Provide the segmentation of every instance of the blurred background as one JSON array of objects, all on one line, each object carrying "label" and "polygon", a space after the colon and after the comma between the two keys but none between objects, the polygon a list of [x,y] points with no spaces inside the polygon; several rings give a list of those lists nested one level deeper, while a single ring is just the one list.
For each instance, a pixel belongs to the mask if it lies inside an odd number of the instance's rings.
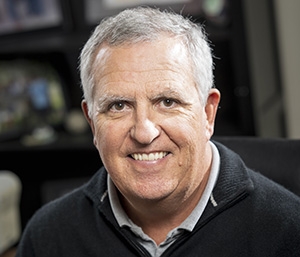
[{"label": "blurred background", "polygon": [[120,0],[0,0],[0,145],[12,143],[18,140],[23,145],[34,145],[54,142],[64,134],[71,141],[74,135],[83,137],[90,133],[80,111],[81,92],[78,71],[78,57],[81,49],[96,24],[105,16],[114,14],[124,8],[143,4],[165,8],[180,12],[205,26],[215,55],[215,83],[222,93],[221,107],[216,124],[216,135],[233,136],[243,135],[250,136],[296,138],[300,137],[299,101],[300,91],[299,82],[300,52],[297,47],[300,42],[299,18],[300,2],[296,0],[230,0]]},{"label": "blurred background", "polygon": [[23,186],[21,201],[22,227],[38,207],[79,184],[95,172],[101,163],[98,154],[93,146],[91,133],[81,112],[80,105],[82,97],[78,66],[78,58],[81,50],[96,24],[106,16],[114,14],[127,7],[142,5],[150,5],[173,10],[191,18],[205,26],[215,57],[215,85],[222,93],[221,106],[217,118],[215,136],[247,136],[252,137],[300,139],[300,85],[300,49],[300,1],[294,0],[121,0],[0,0],[0,135],[1,169],[11,170],[19,176]]}]

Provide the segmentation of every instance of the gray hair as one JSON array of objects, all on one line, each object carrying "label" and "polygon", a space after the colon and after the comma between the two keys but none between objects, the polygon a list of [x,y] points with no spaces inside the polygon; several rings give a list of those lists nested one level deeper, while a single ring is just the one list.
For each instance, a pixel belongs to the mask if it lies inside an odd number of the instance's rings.
[{"label": "gray hair", "polygon": [[145,7],[135,7],[137,8],[127,9],[115,16],[103,19],[95,29],[91,36],[84,46],[80,56],[80,73],[82,86],[84,97],[89,106],[92,104],[92,96],[94,81],[93,67],[95,56],[101,44],[105,43],[110,46],[118,46],[126,44],[133,44],[148,41],[153,41],[163,35],[180,38],[186,47],[191,58],[191,67],[200,97],[203,104],[206,102],[209,91],[213,86],[213,58],[209,44],[205,33],[203,27],[180,15],[173,12],[161,11],[155,8]]}]

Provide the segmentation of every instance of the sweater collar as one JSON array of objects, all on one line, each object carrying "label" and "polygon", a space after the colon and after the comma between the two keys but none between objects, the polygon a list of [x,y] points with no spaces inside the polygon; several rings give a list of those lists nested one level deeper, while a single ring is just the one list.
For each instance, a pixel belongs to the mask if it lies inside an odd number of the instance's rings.
[{"label": "sweater collar", "polygon": [[218,179],[210,199],[211,200],[207,206],[200,221],[200,222],[208,218],[211,218],[215,214],[219,213],[247,197],[254,190],[254,186],[252,181],[248,173],[248,169],[243,161],[240,156],[222,144],[215,141],[212,142],[217,146],[220,154],[220,171]]}]

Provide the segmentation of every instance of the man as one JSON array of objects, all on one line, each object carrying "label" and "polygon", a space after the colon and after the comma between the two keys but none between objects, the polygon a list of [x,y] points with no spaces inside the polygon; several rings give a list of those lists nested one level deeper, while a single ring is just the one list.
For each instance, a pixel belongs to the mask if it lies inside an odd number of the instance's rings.
[{"label": "man", "polygon": [[17,256],[189,256],[300,256],[300,200],[296,196],[246,167],[240,157],[219,143],[210,141],[214,128],[214,122],[221,94],[213,85],[213,64],[211,51],[202,28],[179,15],[148,8],[136,8],[123,11],[117,16],[102,21],[82,50],[80,67],[84,98],[82,108],[93,133],[93,140],[104,165],[86,185],[47,205],[37,212],[27,226],[18,248]]}]

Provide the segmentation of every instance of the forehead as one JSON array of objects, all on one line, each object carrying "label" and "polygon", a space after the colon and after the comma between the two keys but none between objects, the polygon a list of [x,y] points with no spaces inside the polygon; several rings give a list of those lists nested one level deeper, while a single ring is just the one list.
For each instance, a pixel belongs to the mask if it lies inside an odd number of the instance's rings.
[{"label": "forehead", "polygon": [[181,41],[177,38],[163,36],[157,40],[148,42],[140,42],[135,44],[131,44],[116,46],[109,46],[104,44],[100,46],[96,54],[94,64],[94,69],[98,73],[105,70],[129,70],[129,68],[135,71],[141,71],[151,69],[159,69],[159,67],[163,66],[169,67],[178,65],[184,69],[183,65],[187,65],[190,64],[189,56],[185,47]]},{"label": "forehead", "polygon": [[189,56],[185,47],[178,39],[165,37],[152,42],[143,42],[135,44],[114,47],[103,45],[100,47],[96,55],[94,65],[95,90],[103,93],[108,91],[125,90],[133,88],[147,90],[154,87],[158,89],[160,87],[176,88],[178,85],[182,86],[190,84],[194,85]]}]

